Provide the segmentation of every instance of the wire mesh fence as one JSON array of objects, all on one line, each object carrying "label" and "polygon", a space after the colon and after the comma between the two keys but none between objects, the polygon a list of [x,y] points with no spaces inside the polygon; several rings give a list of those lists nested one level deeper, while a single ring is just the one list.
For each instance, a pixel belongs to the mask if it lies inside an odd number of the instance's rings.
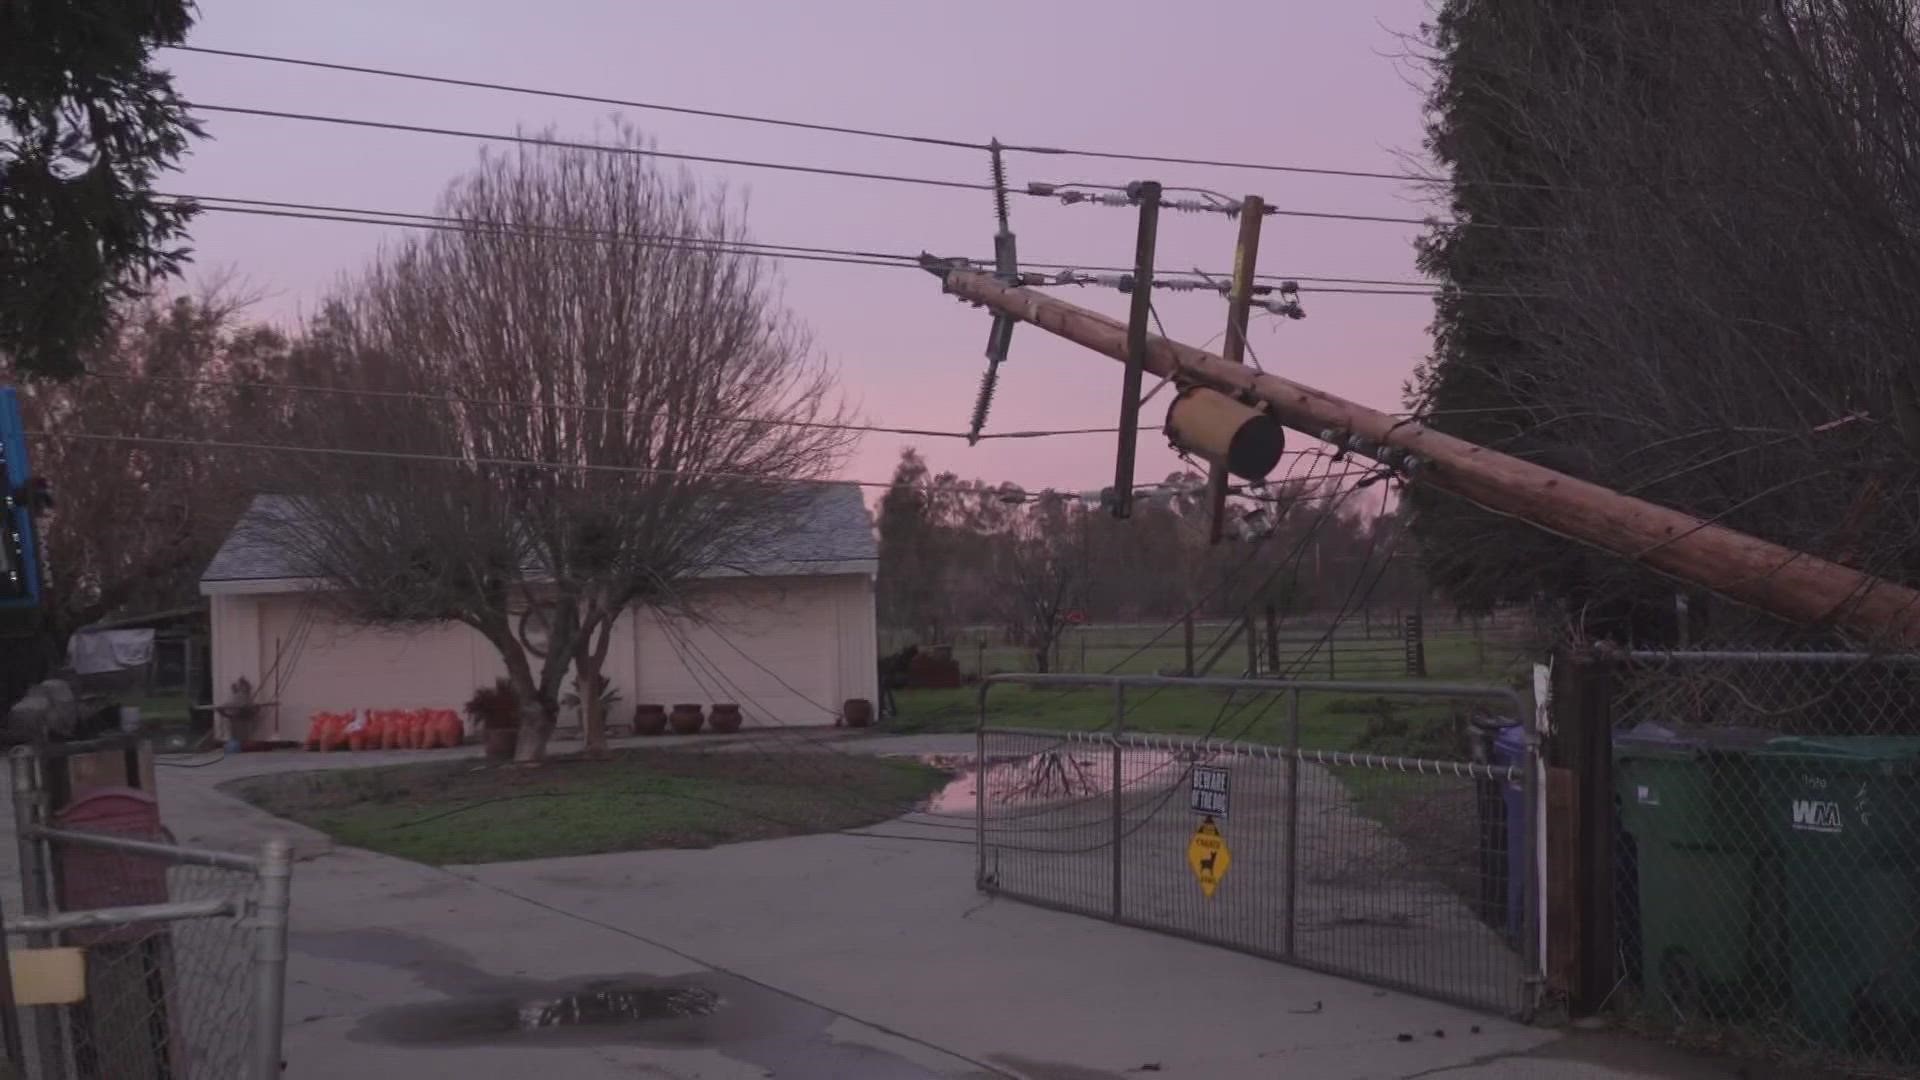
[{"label": "wire mesh fence", "polygon": [[285,842],[270,842],[258,857],[180,847],[157,828],[74,829],[49,827],[37,763],[30,751],[13,762],[24,913],[7,919],[8,951],[35,950],[74,959],[80,971],[76,991],[19,1009],[22,1057],[32,1080],[260,1080],[279,1076],[290,862]]},{"label": "wire mesh fence", "polygon": [[[1532,817],[1527,743],[1520,738],[1512,761],[1437,760],[1114,731],[1050,732],[982,726],[977,803],[980,887],[996,894],[1190,938],[1511,1015],[1529,1010],[1533,988]],[[1282,692],[1296,718],[1300,699],[1328,686],[1216,679],[1207,684]],[[1510,708],[1503,691],[1447,687],[1454,697],[1491,698]],[[1404,688],[1334,683],[1340,691],[1415,694]],[[1122,687],[1115,704],[1123,710],[1125,689],[1165,682],[1136,678],[1107,680]],[[1026,677],[1006,681],[1071,682],[1074,677]]]},{"label": "wire mesh fence", "polygon": [[[48,1031],[38,1037],[53,1054],[42,1054],[41,1077],[244,1077],[253,1059],[254,932],[249,919],[261,901],[259,874],[232,866],[196,865],[142,850],[126,851],[115,837],[88,837],[46,829],[41,835],[55,881],[69,899],[66,914],[145,910],[143,917],[108,917],[46,935],[51,945],[82,949],[86,997],[42,1014]],[[49,1061],[66,1063],[64,1071],[48,1072]]]},{"label": "wire mesh fence", "polygon": [[1615,920],[1619,983],[1616,1005],[1670,1028],[1735,1034],[1770,1049],[1904,1072],[1920,1071],[1920,707],[1920,661],[1839,653],[1632,653],[1612,681],[1613,779],[1619,826],[1615,836]]}]

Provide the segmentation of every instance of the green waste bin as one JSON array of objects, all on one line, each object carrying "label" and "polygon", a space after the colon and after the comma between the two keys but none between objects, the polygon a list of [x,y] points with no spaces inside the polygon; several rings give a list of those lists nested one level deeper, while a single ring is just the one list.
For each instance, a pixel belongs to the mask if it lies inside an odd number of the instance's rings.
[{"label": "green waste bin", "polygon": [[1877,1052],[1911,1061],[1920,1052],[1920,893],[1914,886],[1920,869],[1920,738],[1864,737],[1782,737],[1756,752],[1755,768],[1765,790],[1764,809],[1782,859],[1783,914],[1790,959],[1793,1012],[1803,1034],[1827,1046]]},{"label": "green waste bin", "polygon": [[1778,996],[1770,978],[1779,968],[1767,911],[1771,837],[1762,821],[1747,754],[1770,738],[1767,734],[1740,729],[1680,729],[1647,723],[1614,737],[1615,790],[1623,829],[1634,840],[1636,889],[1644,1000],[1653,1010],[1677,1019],[1748,1016]]}]

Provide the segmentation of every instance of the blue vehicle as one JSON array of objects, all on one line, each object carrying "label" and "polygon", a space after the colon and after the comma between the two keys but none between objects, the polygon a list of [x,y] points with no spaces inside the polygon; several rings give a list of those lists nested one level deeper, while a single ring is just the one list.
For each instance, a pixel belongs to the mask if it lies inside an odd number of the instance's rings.
[{"label": "blue vehicle", "polygon": [[16,391],[0,386],[0,610],[38,607],[41,597],[40,564],[36,550],[32,512],[47,504],[44,482],[31,477],[26,442]]}]

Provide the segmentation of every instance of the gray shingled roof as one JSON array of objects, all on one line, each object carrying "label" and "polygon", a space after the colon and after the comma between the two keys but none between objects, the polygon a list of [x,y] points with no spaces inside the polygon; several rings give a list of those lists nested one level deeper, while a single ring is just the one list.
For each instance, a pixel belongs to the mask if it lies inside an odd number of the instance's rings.
[{"label": "gray shingled roof", "polygon": [[[810,506],[797,515],[793,526],[762,547],[727,560],[731,568],[748,573],[776,573],[798,575],[847,572],[843,563],[878,560],[878,549],[872,521],[859,488],[845,484],[820,485]],[[291,500],[281,495],[256,496],[201,575],[201,583],[297,578],[281,548],[271,540],[273,528],[298,512]]]}]

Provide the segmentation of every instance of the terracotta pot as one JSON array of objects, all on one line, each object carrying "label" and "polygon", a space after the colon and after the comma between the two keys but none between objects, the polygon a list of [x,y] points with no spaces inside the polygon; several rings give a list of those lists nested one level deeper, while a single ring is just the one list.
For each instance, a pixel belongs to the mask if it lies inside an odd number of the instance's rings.
[{"label": "terracotta pot", "polygon": [[869,726],[873,720],[873,705],[868,699],[847,699],[843,705],[843,717],[847,727],[862,728]]},{"label": "terracotta pot", "polygon": [[485,758],[497,761],[512,760],[516,749],[518,732],[517,728],[489,728],[484,731]]},{"label": "terracotta pot", "polygon": [[713,704],[708,721],[709,728],[716,733],[726,734],[738,731],[742,725],[743,719],[739,704]]},{"label": "terracotta pot", "polygon": [[666,730],[668,722],[667,712],[663,706],[656,704],[642,704],[635,707],[633,719],[633,733],[638,736],[658,736]]},{"label": "terracotta pot", "polygon": [[668,720],[675,734],[690,735],[698,732],[704,723],[703,707],[697,704],[675,704]]}]

